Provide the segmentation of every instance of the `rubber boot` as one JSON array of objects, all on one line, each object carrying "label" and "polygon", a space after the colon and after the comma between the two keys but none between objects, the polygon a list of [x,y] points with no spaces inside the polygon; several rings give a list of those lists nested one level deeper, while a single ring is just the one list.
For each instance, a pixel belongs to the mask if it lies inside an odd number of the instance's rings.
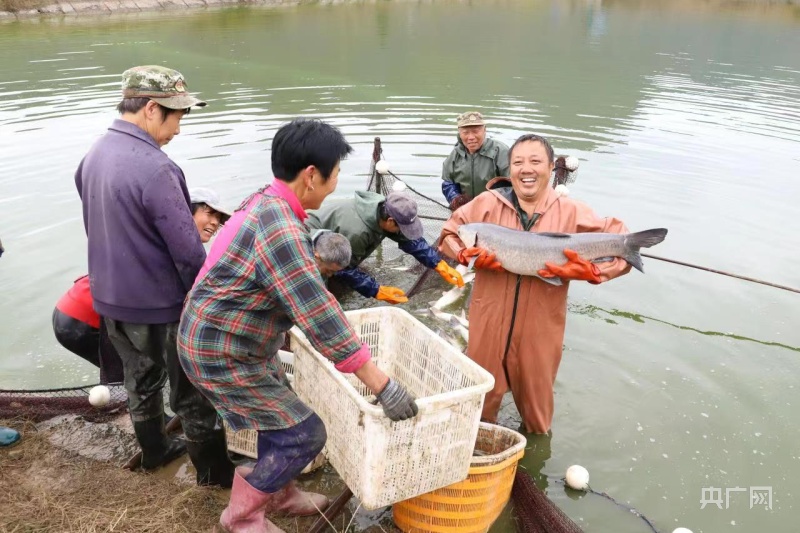
[{"label": "rubber boot", "polygon": [[215,431],[211,437],[203,441],[187,441],[187,450],[197,473],[196,479],[199,486],[219,486],[223,488],[231,488],[234,480],[234,471],[235,467],[228,455],[224,430]]},{"label": "rubber boot", "polygon": [[267,493],[260,491],[248,483],[245,478],[253,469],[240,467],[236,469],[233,481],[230,502],[221,515],[219,525],[217,529],[227,533],[286,533],[266,518],[265,513],[273,513],[276,502],[275,497],[276,493]]},{"label": "rubber boot", "polygon": [[277,502],[275,512],[286,515],[297,516],[308,516],[317,514],[327,508],[330,503],[329,499],[325,495],[314,493],[301,491],[297,487],[294,481],[293,481],[274,494]]},{"label": "rubber boot", "polygon": [[138,442],[142,450],[141,468],[145,471],[154,470],[169,463],[182,455],[186,452],[186,444],[182,439],[168,437],[165,430],[164,417],[160,416],[143,421],[133,423],[134,431]]}]

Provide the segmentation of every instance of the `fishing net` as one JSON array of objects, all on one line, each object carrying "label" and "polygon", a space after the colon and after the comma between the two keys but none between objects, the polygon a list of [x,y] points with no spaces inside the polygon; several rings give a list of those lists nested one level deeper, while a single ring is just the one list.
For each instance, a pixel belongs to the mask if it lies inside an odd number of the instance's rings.
[{"label": "fishing net", "polygon": [[516,473],[512,489],[512,496],[514,503],[514,512],[516,519],[517,530],[521,533],[581,533],[582,529],[548,498],[543,491],[536,486],[533,479],[526,473],[518,469]]},{"label": "fishing net", "polygon": [[[127,393],[122,383],[101,383],[109,388],[110,401],[102,407],[92,406],[88,400],[90,390],[98,384],[62,388],[42,389],[0,389],[0,419],[10,420],[16,419],[39,422],[61,415],[78,415],[91,422],[101,422],[110,420],[128,412]],[[162,392],[165,408],[169,409],[170,385],[165,382]]]},{"label": "fishing net", "polygon": [[385,196],[394,191],[402,190],[417,202],[417,214],[423,224],[425,239],[432,244],[438,240],[443,224],[450,218],[451,212],[449,208],[444,202],[430,197],[416,190],[407,183],[390,171],[382,174],[376,170],[376,162],[384,158],[380,138],[375,138],[373,154],[368,183],[366,189],[369,191],[376,192]]},{"label": "fishing net", "polygon": [[[378,172],[376,168],[377,162],[383,159],[383,152],[380,138],[375,137],[373,155],[366,190],[376,192],[385,196],[394,191],[402,191],[414,199],[417,204],[417,215],[423,226],[425,239],[432,244],[437,243],[444,223],[450,218],[451,210],[444,202],[430,197],[413,188],[400,178],[390,171],[383,173]],[[392,241],[384,240],[379,250],[382,259],[387,260],[395,259],[403,255],[402,251]],[[431,271],[426,269],[419,274],[414,283],[406,292],[407,296],[411,296],[427,285],[425,280],[435,279],[429,275]]]},{"label": "fishing net", "polygon": [[13,419],[17,418],[39,422],[56,416],[70,414],[77,414],[92,422],[104,421],[115,417],[127,411],[127,397],[124,387],[120,384],[108,384],[112,399],[104,407],[93,407],[88,400],[88,394],[93,385],[66,388],[27,390],[12,390],[0,389],[0,419]]},{"label": "fishing net", "polygon": [[[518,533],[578,533],[583,530],[548,498],[544,492],[536,486],[535,482],[531,476],[521,470],[517,470],[512,490],[512,495],[517,528]],[[658,529],[648,518],[633,507],[618,501],[607,493],[597,491],[589,487],[585,489],[585,493],[612,503],[618,508],[638,519],[644,528],[653,533],[658,533]],[[550,482],[561,485],[565,485],[564,478],[558,479],[548,476]]]}]

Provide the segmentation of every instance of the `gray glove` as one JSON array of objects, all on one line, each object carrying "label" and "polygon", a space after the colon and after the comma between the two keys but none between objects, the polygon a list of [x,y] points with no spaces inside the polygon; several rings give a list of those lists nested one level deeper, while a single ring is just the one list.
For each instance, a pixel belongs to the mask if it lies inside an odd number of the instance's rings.
[{"label": "gray glove", "polygon": [[418,412],[418,408],[413,397],[406,391],[404,387],[392,379],[390,379],[382,391],[377,395],[377,399],[381,404],[386,415],[393,421],[399,421],[414,417]]}]

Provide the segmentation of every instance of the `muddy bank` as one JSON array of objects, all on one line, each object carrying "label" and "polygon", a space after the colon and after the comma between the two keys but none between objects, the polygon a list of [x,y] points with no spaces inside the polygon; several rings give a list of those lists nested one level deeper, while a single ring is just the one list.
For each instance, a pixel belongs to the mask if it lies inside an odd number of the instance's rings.
[{"label": "muddy bank", "polygon": [[[134,473],[119,467],[138,449],[126,417],[107,423],[90,423],[77,416],[64,416],[35,425],[27,422],[0,420],[0,424],[13,427],[21,432],[23,437],[19,443],[0,452],[0,524],[0,531],[147,531],[182,532],[210,531],[227,503],[230,491],[197,487],[194,482],[194,470],[186,456],[153,474]],[[391,523],[391,512],[387,509],[367,513],[360,511],[354,515],[355,503],[335,520],[335,530],[368,533],[397,531]],[[324,493],[333,499],[345,487],[331,467],[327,466],[311,474],[300,477],[299,484],[304,489]],[[274,519],[276,523],[288,533],[306,532],[316,518]]]},{"label": "muddy bank", "polygon": [[[74,15],[78,14],[99,15],[115,13],[138,12],[146,12],[166,10],[183,10],[191,8],[200,8],[241,5],[279,6],[300,4],[302,0],[70,0],[0,0],[0,20],[5,19],[11,20],[46,15]],[[340,3],[335,1],[320,3]]]},{"label": "muddy bank", "polygon": [[[387,0],[0,0],[0,21],[10,21],[42,16],[65,15],[100,15],[116,13],[127,13],[243,6],[294,6],[302,4],[310,4],[327,5],[353,3],[375,3]],[[745,9],[751,7],[800,6],[800,0],[708,0],[703,7],[716,9],[727,8]],[[606,0],[584,0],[586,4],[594,4],[604,6],[619,6],[638,7],[657,6],[661,8],[673,5],[678,9],[689,0]],[[696,8],[696,2],[692,0],[688,2],[692,9]]]}]

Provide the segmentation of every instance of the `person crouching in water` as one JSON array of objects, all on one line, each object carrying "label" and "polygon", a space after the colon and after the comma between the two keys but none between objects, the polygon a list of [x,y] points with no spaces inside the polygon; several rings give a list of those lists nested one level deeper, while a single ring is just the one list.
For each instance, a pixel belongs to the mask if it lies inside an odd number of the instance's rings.
[{"label": "person crouching in water", "polygon": [[372,298],[392,304],[406,303],[409,299],[400,288],[382,285],[372,276],[358,267],[368,257],[388,238],[396,242],[400,250],[411,255],[425,267],[435,271],[447,282],[462,288],[464,284],[461,274],[443,260],[436,249],[426,242],[422,223],[417,214],[418,208],[416,201],[409,195],[399,192],[393,192],[386,196],[370,191],[357,191],[353,198],[326,202],[321,209],[309,212],[306,225],[310,230],[325,229],[341,233],[349,240],[352,248],[352,257],[348,266],[336,274],[335,278],[365,297]]},{"label": "person crouching in water", "polygon": [[312,248],[316,264],[321,275],[325,278],[333,275],[347,267],[351,260],[352,250],[349,240],[342,234],[333,232],[329,230],[320,229],[315,231],[312,235],[311,240]]},{"label": "person crouching in water", "polygon": [[178,332],[178,348],[181,364],[190,381],[209,399],[233,431],[248,429],[257,431],[257,463],[253,469],[237,467],[229,504],[220,517],[220,526],[226,532],[281,533],[264,515],[276,512],[293,515],[312,515],[328,506],[328,499],[322,495],[300,492],[293,481],[322,449],[327,437],[324,423],[290,388],[277,356],[286,332],[296,324],[314,347],[343,373],[353,373],[374,393],[390,420],[403,420],[415,416],[418,409],[412,395],[373,364],[368,346],[360,341],[335,298],[326,289],[311,247],[311,239],[305,227],[306,209],[318,208],[324,198],[336,189],[340,160],[353,151],[339,130],[321,121],[297,119],[281,127],[273,138],[271,156],[274,181],[245,200],[218,236],[186,300]]},{"label": "person crouching in water", "polygon": [[[123,366],[119,355],[108,338],[104,322],[94,309],[88,274],[76,279],[73,285],[58,301],[52,315],[53,330],[57,341],[65,348],[100,369],[100,382],[104,384],[123,382]],[[230,217],[230,212],[222,206],[216,191],[206,188],[189,189],[192,216],[203,244],[208,243],[218,230]],[[154,469],[176,458],[185,451],[185,445],[178,442],[169,455],[157,456],[155,461],[150,461],[149,455],[143,463],[143,469],[148,470]],[[138,431],[145,432],[144,425]]]}]

